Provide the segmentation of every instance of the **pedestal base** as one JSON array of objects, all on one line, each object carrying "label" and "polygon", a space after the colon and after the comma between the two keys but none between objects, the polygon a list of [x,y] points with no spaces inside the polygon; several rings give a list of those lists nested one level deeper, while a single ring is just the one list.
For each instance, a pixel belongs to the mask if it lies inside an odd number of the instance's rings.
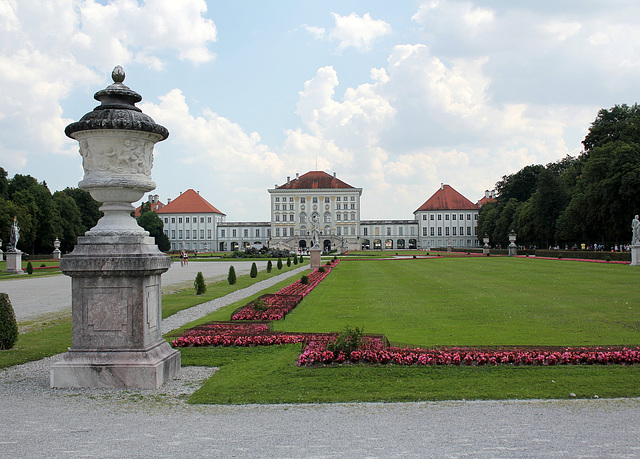
[{"label": "pedestal base", "polygon": [[490,253],[490,249],[488,248],[483,248],[483,255],[485,255],[485,256]]},{"label": "pedestal base", "polygon": [[22,259],[21,261],[22,252],[17,251],[15,252],[6,252],[6,256],[7,270],[8,273],[21,274],[25,274],[21,267]]},{"label": "pedestal base", "polygon": [[57,260],[61,259],[61,251],[58,249],[54,249],[53,254],[52,252],[53,259],[57,259]]},{"label": "pedestal base", "polygon": [[322,249],[318,248],[313,248],[309,250],[310,254],[310,268],[312,269],[316,269],[320,267],[321,265],[321,257]]},{"label": "pedestal base", "polygon": [[631,255],[632,257],[631,266],[640,266],[640,245],[635,245],[631,246]]},{"label": "pedestal base", "polygon": [[509,257],[516,256],[517,254],[517,247],[515,246],[513,247],[509,246],[508,249],[508,255]]},{"label": "pedestal base", "polygon": [[168,343],[162,342],[152,349],[144,351],[75,351],[71,349],[64,355],[62,360],[52,365],[50,375],[50,386],[60,388],[78,387],[101,388],[121,388],[156,389],[160,387],[167,381],[178,375],[181,365],[181,357],[179,352],[171,348]]}]

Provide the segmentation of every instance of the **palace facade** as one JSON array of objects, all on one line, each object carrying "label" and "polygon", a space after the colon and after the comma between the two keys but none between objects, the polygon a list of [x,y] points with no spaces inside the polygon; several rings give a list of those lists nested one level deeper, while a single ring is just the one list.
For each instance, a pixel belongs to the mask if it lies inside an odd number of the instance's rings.
[{"label": "palace facade", "polygon": [[[409,220],[361,220],[361,202],[362,188],[356,188],[323,171],[311,171],[293,178],[287,177],[286,183],[267,190],[270,195],[270,222],[225,222],[226,216],[191,188],[156,211],[164,223],[164,231],[171,243],[172,250],[231,251],[261,245],[291,250],[303,250],[312,247],[311,228],[314,219],[320,231],[320,244],[325,250],[392,249],[428,249],[445,247],[462,248],[479,247],[477,224],[480,204],[475,204],[463,196],[449,185],[444,184],[414,212],[414,218]],[[149,198],[158,201],[157,195]]]}]

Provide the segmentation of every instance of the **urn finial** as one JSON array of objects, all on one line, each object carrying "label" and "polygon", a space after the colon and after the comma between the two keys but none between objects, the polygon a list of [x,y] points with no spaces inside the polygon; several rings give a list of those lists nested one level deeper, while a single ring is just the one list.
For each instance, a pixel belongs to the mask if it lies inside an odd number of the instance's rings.
[{"label": "urn finial", "polygon": [[119,65],[115,66],[112,72],[112,78],[115,84],[116,83],[123,83],[123,82],[125,78],[125,73],[123,68]]}]

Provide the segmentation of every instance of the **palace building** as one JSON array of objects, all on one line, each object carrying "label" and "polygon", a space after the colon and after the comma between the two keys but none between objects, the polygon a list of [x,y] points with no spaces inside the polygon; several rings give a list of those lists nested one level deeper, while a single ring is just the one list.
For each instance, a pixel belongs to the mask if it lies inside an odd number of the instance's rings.
[{"label": "palace building", "polygon": [[357,188],[324,171],[311,171],[293,178],[287,177],[286,183],[267,190],[270,195],[270,222],[226,222],[224,214],[200,196],[199,192],[189,189],[156,211],[164,223],[164,231],[171,241],[172,250],[225,251],[241,250],[250,246],[265,246],[298,251],[312,247],[311,230],[314,220],[320,231],[320,244],[325,250],[392,249],[470,248],[479,246],[477,227],[480,204],[475,204],[463,196],[449,185],[444,184],[414,212],[414,218],[409,220],[361,220],[361,202],[362,188]]}]

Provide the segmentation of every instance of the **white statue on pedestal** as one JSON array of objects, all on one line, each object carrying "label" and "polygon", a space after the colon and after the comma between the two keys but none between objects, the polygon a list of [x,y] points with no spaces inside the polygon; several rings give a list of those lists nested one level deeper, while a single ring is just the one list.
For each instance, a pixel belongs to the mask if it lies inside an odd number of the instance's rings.
[{"label": "white statue on pedestal", "polygon": [[312,247],[313,248],[318,248],[319,246],[319,220],[317,215],[314,215],[312,219],[312,224],[311,233],[313,242]]},{"label": "white statue on pedestal", "polygon": [[640,244],[640,223],[639,216],[635,215],[634,219],[632,221],[632,240],[631,245],[636,245]]}]

